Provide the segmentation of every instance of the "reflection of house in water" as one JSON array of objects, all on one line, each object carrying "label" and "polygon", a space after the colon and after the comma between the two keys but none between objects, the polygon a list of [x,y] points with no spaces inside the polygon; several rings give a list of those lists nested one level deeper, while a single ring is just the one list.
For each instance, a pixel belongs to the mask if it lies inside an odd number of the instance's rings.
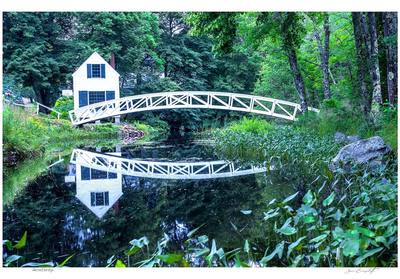
[{"label": "reflection of house in water", "polygon": [[[118,200],[122,195],[122,173],[109,172],[83,166],[79,162],[79,156],[76,161],[76,165],[70,163],[69,175],[65,177],[65,182],[76,182],[76,197],[94,213],[97,217],[102,218],[105,214]],[[109,153],[107,154],[117,155],[121,155],[120,150],[119,152]]]}]

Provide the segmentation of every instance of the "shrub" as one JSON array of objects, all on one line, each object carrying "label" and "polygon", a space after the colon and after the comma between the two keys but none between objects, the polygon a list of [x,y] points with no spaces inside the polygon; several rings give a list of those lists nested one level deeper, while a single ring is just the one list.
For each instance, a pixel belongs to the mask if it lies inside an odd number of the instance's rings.
[{"label": "shrub", "polygon": [[[69,119],[69,111],[74,109],[74,102],[73,97],[70,97],[62,96],[55,102],[54,109],[57,111],[61,113],[61,118],[65,119]],[[51,115],[56,116],[58,115],[55,112],[51,112]]]}]

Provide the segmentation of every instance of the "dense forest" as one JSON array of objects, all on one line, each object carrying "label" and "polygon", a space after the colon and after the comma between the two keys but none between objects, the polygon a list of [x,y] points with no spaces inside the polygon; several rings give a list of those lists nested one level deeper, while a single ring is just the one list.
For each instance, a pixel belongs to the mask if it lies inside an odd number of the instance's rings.
[{"label": "dense forest", "polygon": [[[339,266],[397,266],[397,186],[398,18],[396,12],[155,12],[5,12],[3,16],[3,94],[14,101],[25,97],[60,111],[62,120],[50,115],[30,115],[7,104],[3,113],[3,152],[7,169],[3,173],[8,186],[2,199],[7,201],[6,247],[10,253],[25,249],[26,235],[32,234],[31,247],[41,246],[41,236],[54,229],[54,243],[63,236],[59,218],[64,218],[64,207],[78,220],[88,221],[75,226],[75,230],[110,227],[112,232],[101,240],[101,252],[93,256],[99,265],[116,266]],[[120,127],[111,122],[73,127],[69,121],[68,111],[74,109],[72,97],[61,96],[62,89],[72,89],[72,73],[95,51],[114,64],[120,78],[121,97],[147,93],[181,91],[212,91],[242,93],[295,102],[301,106],[296,122],[224,110],[178,109],[152,111],[123,115],[122,122],[144,132],[147,137],[142,141],[159,140],[155,145],[171,144],[190,161],[209,156],[177,144],[194,139],[208,146],[207,150],[219,159],[265,167],[264,176],[249,176],[222,183],[208,180],[203,190],[201,180],[189,189],[179,188],[184,182],[143,182],[139,192],[127,180],[126,195],[139,209],[133,212],[128,201],[122,199],[121,206],[99,220],[88,214],[62,182],[54,180],[54,173],[43,175],[43,160],[54,150],[62,150],[66,159],[75,147],[110,152],[120,142]],[[185,238],[177,239],[155,229],[178,226],[179,217],[187,224]],[[36,206],[55,202],[56,197],[64,202],[46,210],[52,227],[38,224],[42,217]],[[74,248],[68,242],[62,254],[85,256],[88,252]],[[9,266],[19,265],[17,258],[2,254]],[[140,235],[133,235],[135,226],[127,227],[134,219],[140,224]],[[36,199],[17,195],[23,191],[32,192]],[[275,190],[283,186],[285,197],[275,196]],[[145,154],[162,154],[159,150],[147,148]],[[86,261],[72,260],[72,265],[86,265]],[[155,210],[165,205],[166,217]],[[43,182],[47,185],[39,190],[35,187]],[[56,247],[50,242],[47,252]],[[35,161],[19,162],[33,158],[41,160]],[[14,246],[11,241],[21,238]]]},{"label": "dense forest", "polygon": [[[71,73],[95,50],[107,59],[114,55],[116,60],[116,69],[121,75],[121,85],[123,96],[151,92],[189,90],[220,91],[257,94],[301,103],[303,109],[308,106],[319,107],[327,100],[346,102],[352,111],[358,112],[371,123],[377,122],[384,107],[396,105],[397,98],[397,13],[376,13],[256,13],[4,13],[4,84],[19,94],[29,96],[46,105],[53,105],[64,89],[71,87]],[[179,111],[163,117],[170,122],[192,119],[191,123],[181,123],[190,129],[199,127],[199,119],[220,119],[225,113],[218,112],[201,112]]]}]

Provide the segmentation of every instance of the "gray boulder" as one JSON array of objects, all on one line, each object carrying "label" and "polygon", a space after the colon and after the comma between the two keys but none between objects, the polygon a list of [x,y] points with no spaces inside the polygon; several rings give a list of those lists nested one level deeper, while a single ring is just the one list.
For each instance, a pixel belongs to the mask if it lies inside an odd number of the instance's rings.
[{"label": "gray boulder", "polygon": [[340,150],[329,166],[332,171],[336,171],[338,168],[342,168],[347,171],[349,171],[352,164],[367,164],[371,167],[374,168],[382,164],[385,155],[386,155],[392,151],[390,147],[384,143],[383,139],[379,136],[375,136],[368,139],[356,141],[345,146]]},{"label": "gray boulder", "polygon": [[340,132],[336,132],[334,136],[334,140],[337,142],[342,143],[352,143],[357,141],[361,139],[359,136],[355,135],[346,136],[345,134]]},{"label": "gray boulder", "polygon": [[340,132],[336,132],[334,136],[334,140],[337,142],[345,142],[346,140],[346,136],[345,134]]}]

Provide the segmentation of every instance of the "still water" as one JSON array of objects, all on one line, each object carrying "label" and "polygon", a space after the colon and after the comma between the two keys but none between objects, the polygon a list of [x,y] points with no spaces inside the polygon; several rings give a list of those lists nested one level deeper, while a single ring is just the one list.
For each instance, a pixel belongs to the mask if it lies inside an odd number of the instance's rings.
[{"label": "still water", "polygon": [[[67,255],[75,254],[68,266],[105,266],[108,258],[115,254],[121,254],[128,246],[130,240],[146,236],[152,248],[165,233],[176,243],[184,242],[189,231],[203,225],[198,232],[216,240],[217,244],[227,250],[242,247],[245,239],[252,241],[262,251],[266,236],[267,227],[272,225],[263,220],[263,213],[269,201],[275,198],[281,199],[294,192],[293,186],[280,176],[278,171],[261,171],[250,164],[236,163],[234,167],[213,170],[223,174],[218,176],[207,175],[206,168],[196,173],[206,175],[196,176],[191,168],[176,168],[172,173],[184,175],[167,178],[156,174],[164,173],[167,166],[182,162],[199,164],[221,160],[214,152],[212,146],[193,142],[179,143],[169,141],[142,145],[122,146],[103,148],[79,147],[80,153],[85,159],[65,157],[64,161],[53,166],[49,170],[27,186],[12,203],[3,207],[3,239],[19,239],[24,231],[28,231],[28,241],[23,253],[27,261],[61,261]],[[163,165],[150,168],[146,164],[136,171],[106,171],[102,164],[108,155],[120,162],[157,162]],[[237,169],[250,170],[238,175]],[[87,158],[88,154],[100,159]],[[114,164],[115,170],[121,169]]]}]

